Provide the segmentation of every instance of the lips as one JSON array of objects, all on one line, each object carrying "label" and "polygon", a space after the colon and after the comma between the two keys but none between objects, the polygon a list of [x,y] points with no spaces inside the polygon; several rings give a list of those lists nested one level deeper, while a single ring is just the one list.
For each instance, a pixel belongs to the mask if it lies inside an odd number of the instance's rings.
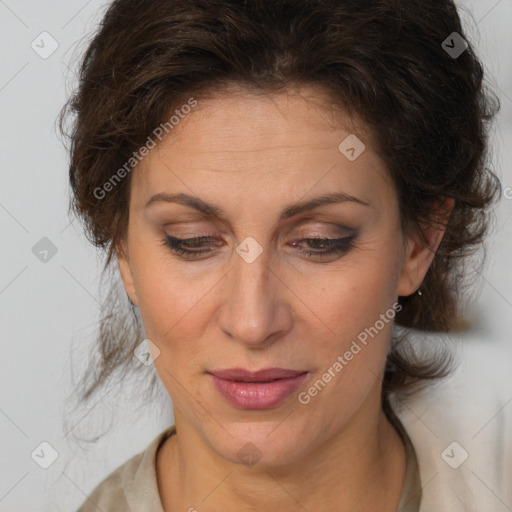
[{"label": "lips", "polygon": [[308,371],[293,370],[278,368],[270,368],[252,372],[242,369],[228,369],[209,372],[216,389],[226,401],[238,408],[245,409],[269,409],[277,406],[293,393],[302,383],[308,375]]},{"label": "lips", "polygon": [[273,368],[263,369],[255,372],[251,372],[247,370],[236,368],[232,369],[220,370],[209,372],[213,375],[221,379],[226,380],[242,382],[270,382],[275,380],[295,377],[306,372],[303,370],[292,370],[280,368]]}]

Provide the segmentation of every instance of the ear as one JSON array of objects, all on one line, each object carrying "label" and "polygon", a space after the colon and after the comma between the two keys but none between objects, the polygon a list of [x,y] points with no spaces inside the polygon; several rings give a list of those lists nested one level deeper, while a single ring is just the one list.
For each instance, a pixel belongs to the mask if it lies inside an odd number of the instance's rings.
[{"label": "ear", "polygon": [[433,225],[423,226],[423,232],[427,245],[419,232],[407,236],[406,245],[406,250],[398,284],[398,296],[407,296],[413,294],[421,285],[444,235],[447,223],[454,205],[454,199],[448,198],[438,204],[434,218],[437,222]]},{"label": "ear", "polygon": [[126,247],[124,245],[118,250],[116,250],[116,257],[121,277],[123,282],[124,288],[130,299],[133,304],[138,305],[133,281],[133,277],[132,272],[130,266],[130,261],[128,252]]}]

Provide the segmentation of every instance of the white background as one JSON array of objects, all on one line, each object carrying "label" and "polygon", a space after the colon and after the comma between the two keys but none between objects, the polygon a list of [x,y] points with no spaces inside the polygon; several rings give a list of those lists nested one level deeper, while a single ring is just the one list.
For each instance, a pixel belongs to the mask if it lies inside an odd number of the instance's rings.
[{"label": "white background", "polygon": [[[156,435],[173,421],[169,401],[164,398],[139,410],[121,397],[118,388],[98,403],[86,418],[66,416],[65,399],[72,390],[72,370],[79,373],[82,360],[71,362],[72,349],[92,343],[98,310],[100,262],[95,249],[87,243],[77,220],[71,224],[67,215],[68,197],[67,155],[57,136],[55,122],[58,112],[74,84],[74,76],[68,67],[76,51],[80,53],[101,15],[103,2],[78,0],[36,2],[24,0],[0,0],[0,39],[1,57],[0,80],[0,166],[3,184],[0,190],[0,213],[2,244],[0,255],[1,360],[0,387],[0,511],[75,511],[90,490],[111,471],[147,445]],[[474,290],[477,327],[465,342],[465,358],[473,378],[485,379],[491,375],[509,389],[512,400],[511,372],[512,294],[512,192],[509,200],[502,200],[497,210],[494,231],[489,240],[487,265]],[[512,187],[512,0],[476,0],[462,2],[464,23],[468,29],[468,37],[479,49],[503,105],[493,139],[494,163],[505,187]],[[109,432],[96,444],[86,449],[64,432],[64,419],[83,428],[94,424]],[[60,455],[49,469],[41,469],[29,456],[42,441],[48,441]],[[47,59],[41,58],[31,47],[31,42],[43,31],[49,32],[58,43],[58,49]],[[47,264],[38,261],[31,249],[42,237],[48,237],[57,247],[57,254]]]}]

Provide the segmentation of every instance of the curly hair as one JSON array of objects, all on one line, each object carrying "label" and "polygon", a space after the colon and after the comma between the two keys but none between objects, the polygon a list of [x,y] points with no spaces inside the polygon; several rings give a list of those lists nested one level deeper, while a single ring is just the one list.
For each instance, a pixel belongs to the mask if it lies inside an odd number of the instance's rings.
[{"label": "curly hair", "polygon": [[[108,252],[103,272],[110,266],[127,233],[131,172],[99,198],[98,192],[147,140],[153,131],[191,97],[199,99],[236,85],[254,91],[278,93],[300,85],[315,85],[328,93],[332,102],[362,120],[376,138],[378,151],[395,183],[403,232],[435,224],[434,207],[443,198],[453,198],[454,206],[441,243],[421,287],[422,294],[398,298],[401,308],[395,319],[396,326],[427,332],[450,332],[461,329],[461,303],[467,275],[463,268],[464,260],[482,246],[490,223],[490,207],[501,191],[500,181],[489,165],[488,139],[491,123],[500,106],[496,96],[484,81],[483,67],[466,37],[453,0],[152,0],[115,0],[110,4],[81,61],[78,86],[62,110],[59,118],[61,132],[71,141],[69,175],[73,196],[69,207],[83,222],[87,238],[96,246]],[[132,356],[135,348],[145,337],[138,312],[125,306],[114,286],[104,302],[97,340],[98,360],[92,360],[82,382],[82,400],[87,400],[118,370],[143,371]],[[391,418],[390,393],[408,392],[421,382],[447,375],[449,356],[425,360],[403,350],[406,332],[393,338],[387,361],[382,390],[382,407]]]}]

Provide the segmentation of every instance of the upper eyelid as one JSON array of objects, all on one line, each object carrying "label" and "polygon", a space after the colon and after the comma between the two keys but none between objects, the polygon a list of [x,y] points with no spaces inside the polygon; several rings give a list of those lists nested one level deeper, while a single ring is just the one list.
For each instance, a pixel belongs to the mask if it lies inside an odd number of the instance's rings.
[{"label": "upper eyelid", "polygon": [[[351,232],[345,235],[328,235],[316,233],[317,234],[308,234],[298,235],[292,239],[294,240],[323,240],[321,239],[330,240],[347,240],[356,238],[358,234],[356,230],[352,230]],[[213,234],[205,234],[189,236],[187,235],[182,235],[178,236],[172,235],[166,233],[165,235],[171,239],[178,241],[184,242],[191,241],[210,240],[213,242],[218,241],[219,237],[219,233]],[[241,241],[237,243],[242,243]]]},{"label": "upper eyelid", "polygon": [[[355,234],[360,230],[358,228],[342,225],[332,221],[321,221],[314,219],[306,219],[306,222],[310,220],[315,223],[322,224],[326,227],[320,228],[316,226],[307,227],[306,225],[296,226],[285,226],[284,229],[287,235],[294,232],[297,232],[297,236],[305,236],[305,231],[307,236],[317,236],[342,237],[346,234],[348,236]],[[200,228],[195,229],[187,228],[187,233],[170,235],[175,237],[188,238],[213,237],[226,236],[229,234],[227,230],[221,229],[210,230],[206,228],[204,231]],[[172,226],[176,226],[180,223],[171,223],[164,225],[164,231]],[[324,230],[333,231],[335,233],[326,235]],[[251,235],[245,235],[244,238]]]},{"label": "upper eyelid", "polygon": [[[357,239],[359,235],[358,231],[354,230],[351,233],[344,236],[328,236],[319,234],[306,236],[299,236],[295,237],[290,241],[297,242],[312,240],[316,240],[320,241],[325,240],[326,242],[333,241],[351,243]],[[203,241],[206,242],[210,241],[210,243],[214,244],[219,241],[218,236],[205,235],[185,237],[178,237],[166,234],[165,237],[172,240],[176,243],[199,242]]]},{"label": "upper eyelid", "polygon": [[[339,212],[331,213],[316,210],[314,211],[306,212],[296,218],[290,218],[280,222],[271,228],[274,233],[283,230],[293,230],[308,226],[312,224],[333,226],[336,229],[342,229],[351,230],[355,229],[348,226],[346,223],[350,224],[364,222],[365,216],[352,218],[352,216],[346,217],[340,216]],[[193,231],[197,229],[194,225],[213,225],[215,230],[226,232],[234,232],[234,226],[229,222],[224,221],[222,218],[212,218],[196,212],[190,217],[188,213],[181,212],[177,217],[173,218],[174,216],[166,218],[168,214],[165,214],[161,217],[158,216],[153,219],[156,224],[161,224],[164,228],[176,226],[180,227],[184,225],[190,227],[184,228]],[[204,229],[209,230],[209,228]]]},{"label": "upper eyelid", "polygon": [[[295,242],[302,243],[310,243],[314,240],[326,244],[326,248],[318,248],[306,246],[299,252],[310,257],[320,257],[336,256],[336,260],[341,258],[354,247],[354,242],[357,241],[359,233],[356,232],[348,236],[338,238],[324,237],[304,237],[296,239]],[[198,246],[186,247],[188,241],[197,241],[201,242],[201,239],[207,239],[212,237],[194,237],[187,239],[181,239],[167,235],[164,238],[164,245],[170,246],[170,250],[175,253],[178,257],[194,261],[198,255],[200,260],[204,259],[199,256],[205,255],[213,254],[217,251],[211,249],[213,248],[211,243],[206,246],[202,244]]]}]

